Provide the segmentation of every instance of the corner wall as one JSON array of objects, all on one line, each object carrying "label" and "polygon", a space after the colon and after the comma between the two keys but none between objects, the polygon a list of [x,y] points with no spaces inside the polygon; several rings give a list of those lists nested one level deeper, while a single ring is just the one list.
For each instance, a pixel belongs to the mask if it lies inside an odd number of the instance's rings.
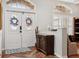
[{"label": "corner wall", "polygon": [[1,43],[2,39],[2,31],[0,31],[0,58],[2,53],[1,47],[2,41]]},{"label": "corner wall", "polygon": [[2,8],[1,4],[1,0],[0,1],[0,56],[1,58],[2,51],[1,46],[2,48],[2,41],[1,43],[2,39],[2,10],[1,6]]}]

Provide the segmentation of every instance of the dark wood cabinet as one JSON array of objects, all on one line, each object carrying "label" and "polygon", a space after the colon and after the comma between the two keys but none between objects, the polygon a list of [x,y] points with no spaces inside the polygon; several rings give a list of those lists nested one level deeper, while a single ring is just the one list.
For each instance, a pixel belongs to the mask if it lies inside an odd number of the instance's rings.
[{"label": "dark wood cabinet", "polygon": [[73,20],[74,18],[74,35],[69,35],[69,38],[71,42],[79,42],[79,18],[74,17]]},{"label": "dark wood cabinet", "polygon": [[37,40],[36,41],[36,46],[37,50],[38,50],[46,54],[47,55],[54,55],[54,35],[45,35],[47,36],[41,35],[36,35]]},{"label": "dark wood cabinet", "polygon": [[75,35],[69,35],[69,38],[70,42],[74,42],[75,41],[74,36]]},{"label": "dark wood cabinet", "polygon": [[75,42],[79,42],[79,18],[74,18],[74,40]]}]

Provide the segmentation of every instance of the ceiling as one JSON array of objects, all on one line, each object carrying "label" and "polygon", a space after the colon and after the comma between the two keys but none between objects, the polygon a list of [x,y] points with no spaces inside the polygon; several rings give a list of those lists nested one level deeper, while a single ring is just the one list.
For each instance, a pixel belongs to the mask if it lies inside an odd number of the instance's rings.
[{"label": "ceiling", "polygon": [[79,4],[79,0],[57,0],[59,1],[68,3]]}]

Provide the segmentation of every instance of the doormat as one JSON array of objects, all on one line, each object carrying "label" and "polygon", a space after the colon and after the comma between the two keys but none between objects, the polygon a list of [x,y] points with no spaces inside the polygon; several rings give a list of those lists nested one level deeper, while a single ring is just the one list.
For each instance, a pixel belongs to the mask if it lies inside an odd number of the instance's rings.
[{"label": "doormat", "polygon": [[3,59],[4,58],[45,58],[47,56],[41,52],[37,51],[36,48],[32,48],[31,50],[33,51],[28,51],[17,53],[4,55]]}]

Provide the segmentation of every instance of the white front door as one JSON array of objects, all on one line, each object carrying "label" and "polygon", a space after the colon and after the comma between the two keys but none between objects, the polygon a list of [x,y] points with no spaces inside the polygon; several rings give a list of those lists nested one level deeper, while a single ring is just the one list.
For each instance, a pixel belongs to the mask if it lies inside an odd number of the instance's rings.
[{"label": "white front door", "polygon": [[24,13],[22,19],[22,47],[28,47],[35,46],[36,39],[35,38],[35,18],[34,14],[28,13]]},{"label": "white front door", "polygon": [[5,22],[5,49],[14,49],[21,48],[21,35],[19,34],[20,32],[21,18],[22,13],[21,15],[21,13],[11,12],[6,12],[5,15],[6,13]]},{"label": "white front door", "polygon": [[[5,22],[5,49],[15,49],[22,48],[28,48],[26,49],[27,51],[29,46],[30,47],[35,46],[36,39],[35,38],[35,25],[36,27],[35,23],[34,14],[26,13],[22,13],[10,12],[6,12],[6,16],[5,19],[6,17]],[[31,21],[31,24],[30,24],[28,19],[32,20]],[[27,25],[27,23],[28,23],[28,24]]]}]

